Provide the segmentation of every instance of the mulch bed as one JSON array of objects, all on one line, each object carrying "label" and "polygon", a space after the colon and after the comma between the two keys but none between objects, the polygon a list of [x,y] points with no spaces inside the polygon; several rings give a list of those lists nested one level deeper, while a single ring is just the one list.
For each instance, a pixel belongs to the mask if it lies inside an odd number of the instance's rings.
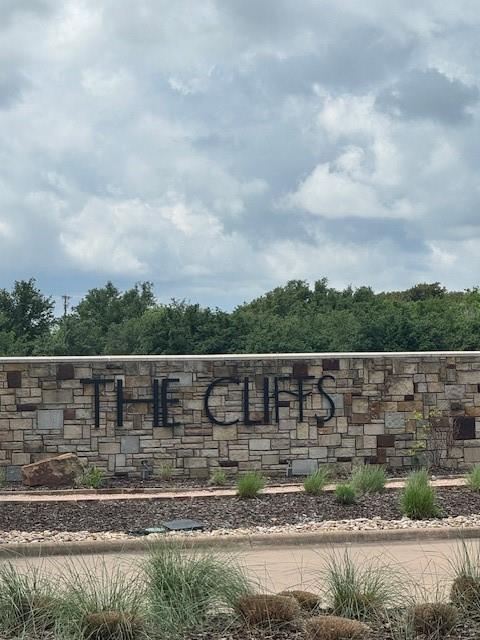
[{"label": "mulch bed", "polygon": [[[251,628],[247,629],[241,624],[234,624],[228,629],[210,629],[187,635],[184,640],[305,640],[305,634],[300,625],[296,627],[292,625],[282,626],[271,625],[270,628]],[[462,619],[451,633],[442,636],[443,640],[478,640],[480,636],[480,621],[470,619]],[[397,640],[401,637],[401,633],[392,631],[385,627],[372,628],[372,632],[363,640]],[[418,637],[424,640],[424,636]]]},{"label": "mulch bed", "polygon": [[[361,497],[355,505],[345,506],[337,504],[333,492],[326,492],[317,497],[299,493],[265,495],[255,499],[240,499],[236,497],[215,497],[180,499],[120,500],[99,502],[94,501],[51,503],[0,503],[0,529],[4,531],[18,530],[27,531],[61,530],[66,531],[128,531],[159,525],[163,521],[178,518],[192,518],[202,521],[208,531],[222,528],[233,529],[260,526],[264,527],[301,524],[305,522],[380,517],[384,519],[400,519],[399,490],[388,490],[383,493]],[[438,502],[444,516],[468,515],[480,512],[480,493],[473,492],[464,487],[438,488]]]}]

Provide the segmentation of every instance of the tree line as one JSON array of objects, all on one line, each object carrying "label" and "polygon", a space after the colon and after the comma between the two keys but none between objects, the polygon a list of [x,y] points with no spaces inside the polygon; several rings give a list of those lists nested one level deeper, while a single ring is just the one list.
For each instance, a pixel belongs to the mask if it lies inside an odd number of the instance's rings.
[{"label": "tree line", "polygon": [[11,290],[0,289],[0,356],[40,355],[165,354],[261,353],[278,352],[465,350],[480,350],[480,289],[475,287],[461,292],[448,291],[438,283],[419,284],[407,290],[376,293],[368,286],[338,290],[330,286],[324,277],[311,286],[305,281],[294,280],[228,312],[174,299],[167,305],[156,301],[151,282],[142,282],[123,292],[110,282],[103,287],[90,289],[80,302],[61,318],[54,316],[54,299],[43,294],[33,279],[17,281]]}]

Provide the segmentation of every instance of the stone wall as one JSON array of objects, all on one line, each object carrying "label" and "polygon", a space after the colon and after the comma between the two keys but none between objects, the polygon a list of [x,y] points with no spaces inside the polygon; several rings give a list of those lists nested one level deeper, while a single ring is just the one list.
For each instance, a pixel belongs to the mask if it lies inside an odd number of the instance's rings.
[{"label": "stone wall", "polygon": [[[452,468],[462,468],[480,459],[480,353],[434,353],[400,354],[297,354],[262,356],[42,358],[0,359],[0,465],[6,467],[7,479],[18,479],[21,465],[58,453],[71,452],[112,474],[139,475],[145,466],[155,474],[170,465],[178,476],[205,477],[221,465],[232,472],[260,468],[269,473],[284,474],[289,463],[299,468],[325,462],[349,466],[354,460],[399,467],[412,465],[414,454]],[[429,417],[428,423],[415,418],[415,413]],[[427,454],[419,444],[426,443]]]}]

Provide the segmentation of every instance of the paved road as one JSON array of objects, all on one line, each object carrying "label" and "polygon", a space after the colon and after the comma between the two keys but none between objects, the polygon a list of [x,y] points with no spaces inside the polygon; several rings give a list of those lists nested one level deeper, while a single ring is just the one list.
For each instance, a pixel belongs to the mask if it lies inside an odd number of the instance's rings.
[{"label": "paved road", "polygon": [[[431,593],[433,585],[440,583],[443,589],[447,589],[451,572],[449,561],[453,561],[461,549],[461,542],[451,541],[420,542],[391,542],[386,547],[377,543],[354,545],[339,544],[324,546],[315,545],[293,546],[264,546],[241,551],[236,557],[252,578],[260,582],[265,590],[274,591],[295,587],[314,588],[315,582],[322,582],[322,572],[334,552],[339,558],[347,549],[358,564],[375,563],[386,564],[399,574],[401,580],[411,579],[426,594]],[[103,566],[109,569],[117,566],[128,573],[132,571],[132,566],[145,557],[141,554],[114,554],[100,556],[58,556],[47,559],[35,558],[13,558],[13,563],[22,568],[33,565],[46,567],[51,575],[59,574],[68,563],[73,563],[78,570],[86,566],[99,572]],[[480,549],[480,539],[465,542],[475,554]]]}]

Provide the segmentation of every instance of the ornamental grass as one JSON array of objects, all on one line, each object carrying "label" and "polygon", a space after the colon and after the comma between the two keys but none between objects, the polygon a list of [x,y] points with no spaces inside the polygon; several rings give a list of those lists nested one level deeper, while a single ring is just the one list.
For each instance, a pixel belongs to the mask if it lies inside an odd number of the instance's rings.
[{"label": "ornamental grass", "polygon": [[434,518],[440,516],[440,509],[438,508],[435,488],[430,485],[427,471],[423,469],[410,474],[408,478],[404,489],[401,495],[400,503],[402,513],[409,518],[416,520]]},{"label": "ornamental grass", "polygon": [[471,470],[467,473],[465,480],[467,485],[471,490],[476,491],[480,491],[480,465],[478,464],[473,466]]},{"label": "ornamental grass", "polygon": [[378,493],[384,491],[387,480],[387,475],[384,467],[377,465],[361,465],[354,470],[351,477],[350,483],[356,492],[364,494],[369,493]]},{"label": "ornamental grass", "polygon": [[329,476],[328,469],[322,467],[311,474],[305,479],[303,484],[305,493],[312,495],[320,495],[324,488],[328,480]]},{"label": "ornamental grass", "polygon": [[241,498],[245,498],[249,499],[257,497],[260,492],[265,486],[265,478],[259,471],[251,471],[240,476],[237,482],[237,495]]},{"label": "ornamental grass", "polygon": [[337,616],[365,621],[376,618],[386,607],[394,607],[403,602],[405,598],[404,581],[394,567],[388,566],[379,566],[370,562],[361,564],[354,562],[347,549],[342,555],[331,553],[327,559],[325,568],[319,575],[321,583],[324,587],[329,605],[333,613]]},{"label": "ornamental grass", "polygon": [[220,556],[209,550],[204,551],[193,549],[188,549],[177,543],[169,543],[165,541],[152,547],[144,564],[146,579],[146,593],[150,615],[154,623],[155,629],[167,637],[179,637],[191,630],[201,628],[210,614],[221,611],[232,611],[241,597],[251,593],[251,586],[242,568],[233,557]]}]

